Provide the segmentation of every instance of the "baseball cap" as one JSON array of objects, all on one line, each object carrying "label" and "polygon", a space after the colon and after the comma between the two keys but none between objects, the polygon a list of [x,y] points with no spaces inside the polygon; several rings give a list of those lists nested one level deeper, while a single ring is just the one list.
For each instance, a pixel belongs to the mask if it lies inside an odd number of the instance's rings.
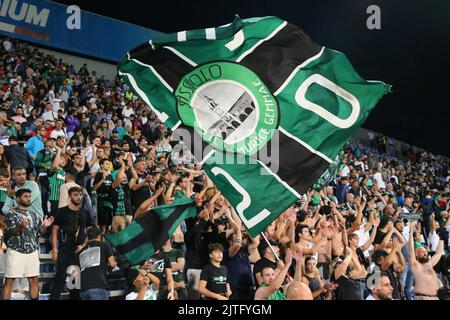
[{"label": "baseball cap", "polygon": [[112,130],[112,133],[119,133],[118,129],[116,128]]}]

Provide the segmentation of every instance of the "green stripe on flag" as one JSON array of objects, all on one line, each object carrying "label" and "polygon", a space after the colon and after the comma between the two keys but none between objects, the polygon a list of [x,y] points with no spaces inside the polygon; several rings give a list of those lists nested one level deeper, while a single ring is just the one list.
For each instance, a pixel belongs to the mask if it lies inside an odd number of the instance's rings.
[{"label": "green stripe on flag", "polygon": [[141,225],[136,222],[137,221],[132,221],[126,228],[127,232],[122,232],[111,234],[107,234],[106,236],[107,240],[112,244],[110,245],[116,246],[121,245],[126,243],[137,236],[142,232],[144,231],[144,230]]}]

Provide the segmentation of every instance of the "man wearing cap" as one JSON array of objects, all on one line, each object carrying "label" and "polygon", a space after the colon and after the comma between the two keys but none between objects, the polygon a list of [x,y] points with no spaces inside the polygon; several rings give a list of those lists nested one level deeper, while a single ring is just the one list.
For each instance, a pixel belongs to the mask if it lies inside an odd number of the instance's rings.
[{"label": "man wearing cap", "polygon": [[111,149],[115,151],[122,151],[123,141],[119,139],[119,132],[118,128],[114,128],[112,131],[112,136],[110,140]]}]

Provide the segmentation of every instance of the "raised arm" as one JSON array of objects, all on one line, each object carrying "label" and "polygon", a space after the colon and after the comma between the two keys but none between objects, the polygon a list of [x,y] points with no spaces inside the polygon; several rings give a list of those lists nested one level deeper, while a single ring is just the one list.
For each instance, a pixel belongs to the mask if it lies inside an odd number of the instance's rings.
[{"label": "raised arm", "polygon": [[270,286],[266,287],[259,287],[255,294],[255,300],[263,300],[267,299],[270,295],[274,294],[281,286],[283,283],[292,262],[292,251],[289,249],[287,249],[286,254],[285,264],[283,268],[275,277]]},{"label": "raised arm", "polygon": [[374,242],[378,227],[379,223],[380,222],[376,222],[373,224],[373,228],[369,239],[360,247],[363,252],[367,250],[372,244]]},{"label": "raised arm", "polygon": [[413,237],[415,226],[417,225],[417,221],[412,221],[410,224],[410,229],[408,246],[408,250],[409,264],[414,267],[416,266],[417,262],[415,254],[414,243],[414,237]]},{"label": "raised arm", "polygon": [[430,258],[430,262],[433,267],[439,262],[441,258],[444,253],[444,241],[440,239],[438,247],[435,254]]}]

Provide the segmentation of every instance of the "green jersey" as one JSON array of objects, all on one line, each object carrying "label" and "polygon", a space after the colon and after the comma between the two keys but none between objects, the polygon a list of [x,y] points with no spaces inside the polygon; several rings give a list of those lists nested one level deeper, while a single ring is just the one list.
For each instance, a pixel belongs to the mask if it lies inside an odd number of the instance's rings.
[{"label": "green jersey", "polygon": [[52,201],[58,201],[60,197],[60,188],[65,182],[65,171],[61,168],[60,168],[56,170],[50,170],[48,174],[49,181],[50,187],[50,195],[49,200]]},{"label": "green jersey", "polygon": [[[277,290],[276,292],[271,295],[267,297],[267,300],[286,300],[286,296],[285,295],[281,290]],[[260,287],[267,287],[267,285],[263,284],[261,284]]]}]

